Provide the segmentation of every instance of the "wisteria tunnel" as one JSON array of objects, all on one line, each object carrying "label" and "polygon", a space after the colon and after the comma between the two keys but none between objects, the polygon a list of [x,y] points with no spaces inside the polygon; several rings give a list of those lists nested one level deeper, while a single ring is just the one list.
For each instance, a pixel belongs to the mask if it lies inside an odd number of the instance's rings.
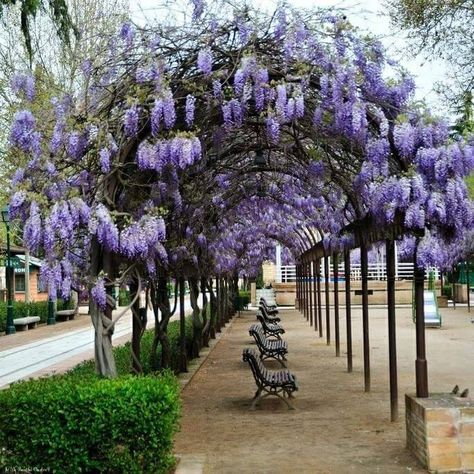
[{"label": "wisteria tunnel", "polygon": [[[101,51],[84,63],[75,96],[57,96],[48,110],[34,107],[34,93],[41,93],[41,82],[34,86],[25,76],[17,75],[16,90],[25,107],[15,115],[10,141],[24,165],[15,172],[10,214],[24,223],[24,241],[31,252],[44,254],[42,277],[51,298],[67,296],[72,288],[91,292],[91,313],[96,333],[95,357],[98,374],[113,376],[116,370],[110,345],[114,326],[112,288],[117,281],[131,285],[134,311],[138,313],[138,295],[145,286],[162,317],[156,322],[154,348],[164,346],[156,366],[168,366],[167,325],[173,311],[167,293],[168,280],[175,279],[184,332],[184,283],[187,279],[191,293],[196,352],[229,317],[239,278],[251,281],[278,241],[297,265],[297,306],[320,336],[334,343],[338,357],[342,338],[347,346],[347,369],[352,370],[351,331],[351,251],[359,248],[361,268],[365,390],[370,390],[368,275],[368,250],[375,244],[386,247],[391,397],[391,419],[398,417],[395,293],[395,243],[414,263],[414,286],[416,306],[416,390],[419,397],[429,396],[424,334],[423,295],[426,268],[435,266],[444,271],[473,254],[474,207],[463,180],[474,168],[473,140],[454,133],[443,120],[413,101],[414,81],[398,64],[387,57],[379,40],[359,34],[345,17],[318,10],[294,10],[285,6],[270,14],[246,8],[237,12],[202,10],[196,1],[193,19],[177,28],[165,23],[149,28],[126,23],[117,34],[103,42]],[[334,334],[329,333],[329,278],[334,282]],[[141,321],[135,317],[132,347],[139,354]],[[345,277],[345,299],[339,302],[338,277]],[[339,334],[339,316],[346,314],[346,334]],[[186,355],[182,341],[181,368],[186,370]],[[338,275],[338,262],[344,262],[344,274]],[[140,373],[140,360],[135,356],[134,367]],[[200,292],[204,299],[202,309],[197,303]]]}]

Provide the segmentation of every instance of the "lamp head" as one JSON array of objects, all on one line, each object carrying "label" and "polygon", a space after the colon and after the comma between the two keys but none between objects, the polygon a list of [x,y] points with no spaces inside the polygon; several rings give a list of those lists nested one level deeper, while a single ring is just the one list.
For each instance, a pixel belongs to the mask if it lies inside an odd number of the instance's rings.
[{"label": "lamp head", "polygon": [[5,206],[4,206],[1,211],[2,217],[2,221],[7,224],[10,222],[9,209],[9,205]]},{"label": "lamp head", "polygon": [[267,164],[267,160],[263,153],[262,149],[258,149],[255,153],[254,162],[255,163],[253,163],[255,167],[265,166]]}]

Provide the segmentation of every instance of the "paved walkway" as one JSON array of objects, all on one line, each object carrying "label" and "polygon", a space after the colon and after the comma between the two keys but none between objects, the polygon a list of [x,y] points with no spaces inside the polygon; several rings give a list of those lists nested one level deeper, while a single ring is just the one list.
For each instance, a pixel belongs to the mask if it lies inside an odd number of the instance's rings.
[{"label": "paved walkway", "polygon": [[[82,361],[93,357],[94,330],[89,315],[80,314],[74,321],[59,322],[53,326],[41,325],[33,330],[18,332],[13,335],[0,337],[0,388],[20,379],[65,371],[73,367]],[[113,338],[113,345],[123,344],[130,339],[132,319],[130,311],[117,322]],[[149,311],[147,328],[152,328],[154,324],[154,318],[151,311]],[[191,310],[189,298],[185,299],[185,309],[188,314]],[[172,319],[179,318],[175,315]]]},{"label": "paved walkway", "polygon": [[[370,339],[372,370],[372,392],[363,392],[361,309],[353,309],[354,359],[354,373],[346,373],[345,346],[341,345],[342,356],[336,359],[333,345],[327,346],[324,339],[320,339],[299,312],[292,310],[282,311],[282,323],[286,330],[285,338],[289,346],[289,368],[298,376],[300,387],[294,402],[296,411],[288,411],[283,403],[274,397],[263,400],[255,412],[248,410],[255,386],[249,367],[241,361],[242,348],[252,345],[247,329],[255,321],[254,313],[249,311],[234,319],[230,328],[183,391],[183,415],[180,432],[177,436],[175,451],[190,468],[190,472],[228,474],[293,473],[414,473],[425,472],[405,448],[405,435],[403,394],[414,391],[415,330],[409,307],[398,309],[397,314],[400,415],[398,423],[389,422],[388,354],[386,309],[377,308],[370,312]],[[472,365],[474,327],[465,308],[443,310],[443,328],[427,330],[430,388],[431,392],[448,392],[456,384],[474,389],[474,372]],[[344,310],[340,312],[341,340],[345,340]]]}]

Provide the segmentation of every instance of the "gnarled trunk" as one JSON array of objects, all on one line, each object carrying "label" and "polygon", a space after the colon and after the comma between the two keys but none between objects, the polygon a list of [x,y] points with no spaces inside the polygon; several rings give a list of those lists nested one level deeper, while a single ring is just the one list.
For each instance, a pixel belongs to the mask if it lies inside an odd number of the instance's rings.
[{"label": "gnarled trunk", "polygon": [[[171,311],[167,288],[168,277],[164,275],[159,277],[156,282],[151,284],[151,298],[155,320],[155,325],[154,338],[152,344],[150,356],[150,362],[151,370],[155,371],[171,367],[171,350],[167,330],[168,324],[171,317],[174,313],[176,309],[177,299],[177,286],[175,289],[175,301],[173,310]],[[158,360],[158,345],[161,345],[161,360]],[[157,317],[161,311],[161,320]]]},{"label": "gnarled trunk", "polygon": [[[114,327],[112,323],[112,312],[115,306],[115,302],[111,296],[111,288],[107,289],[106,307],[104,311],[100,309],[93,299],[91,294],[92,286],[89,289],[89,306],[92,322],[95,330],[94,349],[96,372],[100,376],[112,378],[117,376],[117,371],[113,351],[112,338]],[[112,259],[110,253],[106,251],[102,252],[99,242],[94,237],[91,247],[91,276],[95,279],[103,268],[108,274],[109,278],[113,278],[114,269]]]},{"label": "gnarled trunk", "polygon": [[117,371],[113,353],[112,340],[112,334],[113,332],[109,326],[110,320],[91,299],[90,309],[91,317],[95,329],[94,350],[96,371],[99,376],[112,378],[117,376]]},{"label": "gnarled trunk", "polygon": [[211,277],[207,283],[207,287],[209,291],[210,297],[210,328],[209,332],[210,338],[215,339],[216,337],[216,330],[217,308],[217,301],[215,293],[213,287],[213,280]]},{"label": "gnarled trunk", "polygon": [[199,352],[202,346],[202,330],[203,326],[200,309],[198,304],[199,288],[199,283],[198,279],[194,277],[189,277],[188,281],[190,289],[190,299],[192,310],[193,336],[193,340],[192,344],[191,353],[192,358],[199,357]]},{"label": "gnarled trunk", "polygon": [[[131,346],[132,372],[135,374],[139,374],[143,372],[141,361],[141,340],[145,330],[146,321],[142,320],[140,308],[140,295],[138,294],[141,290],[141,286],[135,279],[130,286],[130,291],[132,299],[135,301],[131,308],[132,314],[132,339]],[[146,310],[146,304],[145,306],[145,312]]]},{"label": "gnarled trunk", "polygon": [[202,322],[203,326],[202,331],[202,343],[204,347],[209,347],[209,338],[211,318],[207,315],[208,309],[208,299],[206,287],[206,278],[202,276],[201,281],[201,290],[203,302],[201,314],[202,314]]}]

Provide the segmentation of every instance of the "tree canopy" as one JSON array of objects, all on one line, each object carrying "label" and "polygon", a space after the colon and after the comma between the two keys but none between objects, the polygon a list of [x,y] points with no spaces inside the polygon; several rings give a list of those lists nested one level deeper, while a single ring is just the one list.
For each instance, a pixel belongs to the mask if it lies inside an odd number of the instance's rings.
[{"label": "tree canopy", "polygon": [[471,0],[455,0],[451,1],[439,0],[387,0],[391,20],[398,27],[407,32],[410,44],[417,52],[423,52],[427,57],[445,60],[449,67],[449,79],[438,85],[439,92],[455,105],[454,110],[462,108],[465,101],[466,94],[472,94],[474,83],[474,54],[472,46],[474,40],[472,25],[474,18],[474,6]]},{"label": "tree canopy", "polygon": [[65,43],[69,43],[71,33],[78,34],[69,14],[66,0],[0,0],[0,17],[5,9],[14,6],[18,4],[21,21],[21,29],[25,40],[25,44],[28,52],[31,58],[33,52],[31,34],[31,20],[35,18],[37,14],[41,12],[50,14],[56,26],[57,34]]}]

